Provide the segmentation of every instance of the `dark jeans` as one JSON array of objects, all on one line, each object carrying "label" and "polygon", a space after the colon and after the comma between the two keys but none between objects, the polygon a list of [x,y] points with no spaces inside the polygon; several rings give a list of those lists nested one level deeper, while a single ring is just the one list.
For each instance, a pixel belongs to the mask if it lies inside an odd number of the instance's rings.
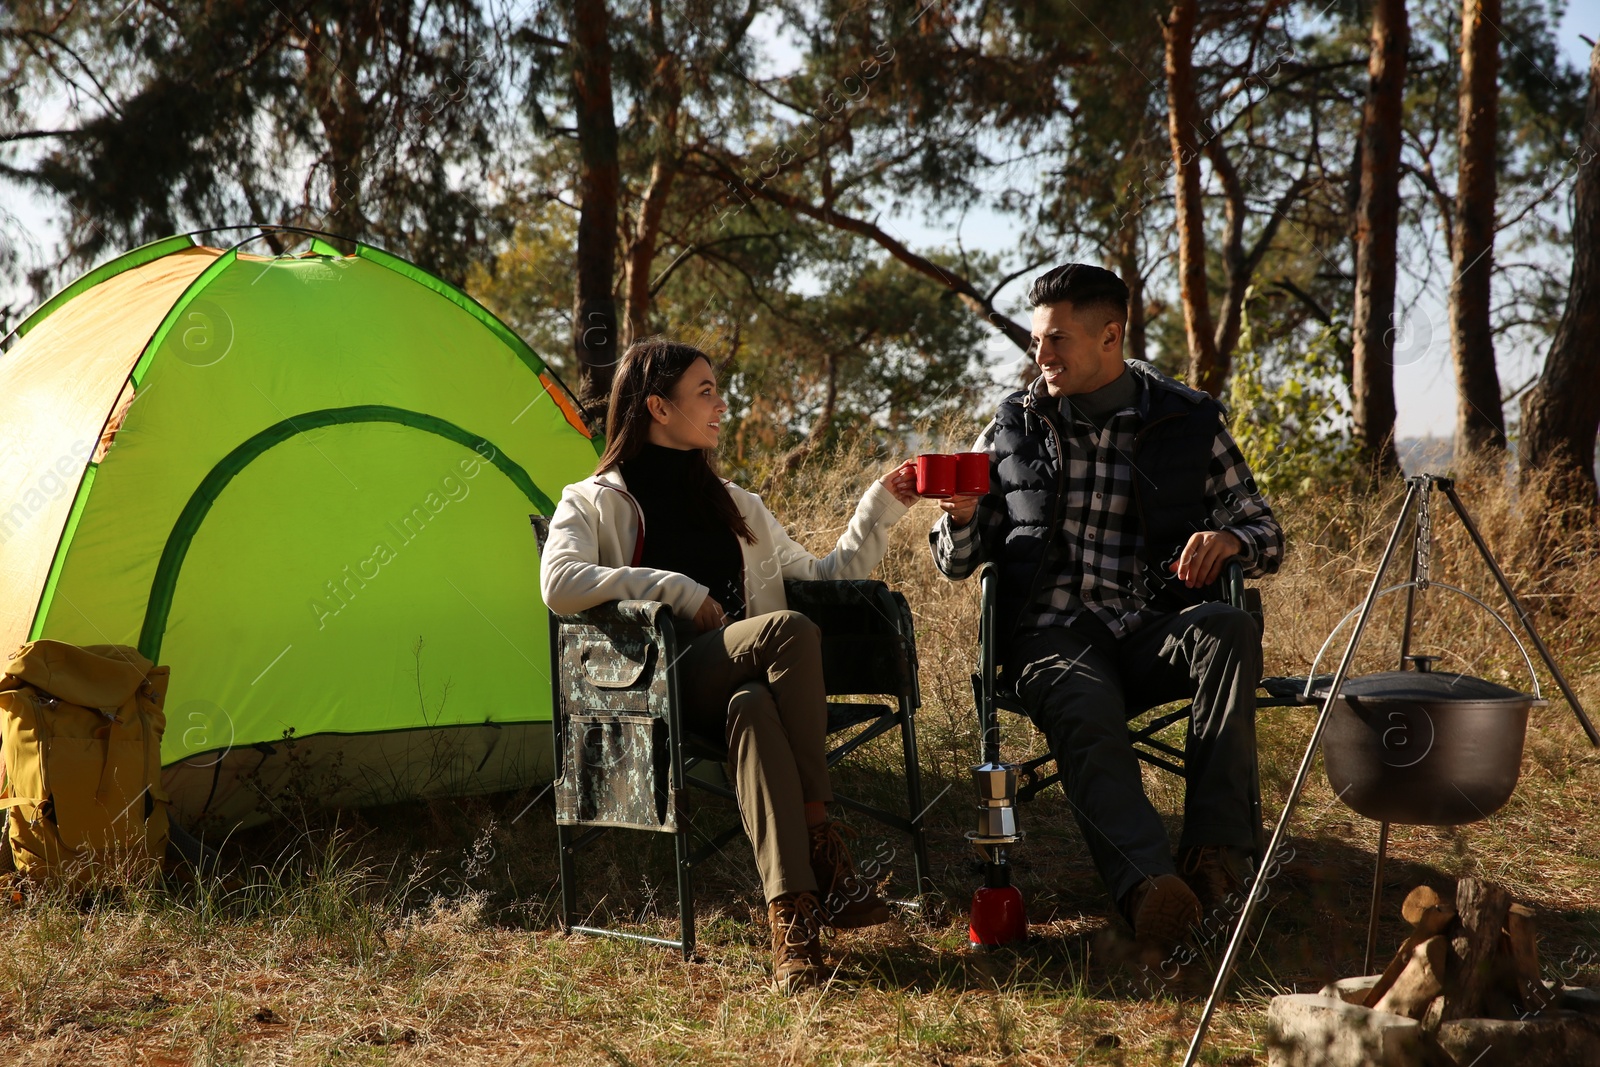
[{"label": "dark jeans", "polygon": [[1261,670],[1260,631],[1251,615],[1223,603],[1206,603],[1155,619],[1122,640],[1102,632],[1057,627],[1022,632],[1007,661],[1020,698],[1036,726],[1043,732],[1063,774],[1067,796],[1104,884],[1117,902],[1143,879],[1176,871],[1166,831],[1145,792],[1127,728],[1127,720],[1153,706],[1193,698],[1184,763],[1186,786],[1181,850],[1202,845],[1223,845],[1254,852],[1256,828],[1251,804],[1255,693]]}]

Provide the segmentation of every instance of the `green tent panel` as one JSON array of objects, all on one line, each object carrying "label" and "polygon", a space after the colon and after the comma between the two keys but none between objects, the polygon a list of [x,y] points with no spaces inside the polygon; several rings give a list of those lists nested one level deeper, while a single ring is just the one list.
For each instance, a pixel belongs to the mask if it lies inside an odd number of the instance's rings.
[{"label": "green tent panel", "polygon": [[550,514],[562,488],[592,470],[597,450],[563,387],[517,335],[463,293],[405,261],[364,245],[346,257],[319,241],[307,256],[267,258],[206,246],[181,236],[136,249],[80,278],[26,319],[0,365],[0,652],[35,638],[132,645],[172,669],[162,761],[177,817],[236,826],[270,817],[295,792],[332,802],[363,803],[524,787],[550,774],[548,637],[529,516]]}]

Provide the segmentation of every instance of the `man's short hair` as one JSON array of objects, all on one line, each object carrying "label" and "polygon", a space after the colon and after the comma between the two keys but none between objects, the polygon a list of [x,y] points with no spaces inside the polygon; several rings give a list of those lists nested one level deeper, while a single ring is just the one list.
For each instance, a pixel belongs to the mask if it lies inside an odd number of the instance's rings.
[{"label": "man's short hair", "polygon": [[1081,263],[1068,263],[1055,267],[1036,278],[1031,285],[1028,294],[1029,305],[1034,308],[1070,302],[1075,312],[1090,309],[1102,310],[1109,316],[1125,326],[1128,312],[1129,290],[1117,274],[1102,267]]}]

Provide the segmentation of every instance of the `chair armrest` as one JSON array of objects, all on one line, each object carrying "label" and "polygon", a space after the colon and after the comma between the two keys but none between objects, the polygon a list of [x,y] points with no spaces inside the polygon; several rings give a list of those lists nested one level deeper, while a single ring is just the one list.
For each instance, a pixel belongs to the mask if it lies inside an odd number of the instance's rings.
[{"label": "chair armrest", "polygon": [[919,704],[914,622],[904,597],[881,581],[869,579],[786,581],[785,594],[788,607],[807,616],[821,628],[825,687],[828,695],[902,695]]},{"label": "chair armrest", "polygon": [[790,608],[811,616],[813,612],[824,613],[831,609],[857,610],[867,605],[887,605],[893,594],[885,583],[875,579],[835,579],[831,580],[788,580],[784,582],[785,598]]},{"label": "chair armrest", "polygon": [[660,631],[675,618],[669,605],[658,601],[640,600],[617,600],[604,603],[577,613],[557,617],[558,621],[566,623],[578,623],[604,627],[611,626],[640,626]]},{"label": "chair armrest", "polygon": [[1244,574],[1242,564],[1236,559],[1230,559],[1225,562],[1221,578],[1223,590],[1223,600],[1233,608],[1245,609],[1245,597]]},{"label": "chair armrest", "polygon": [[682,643],[670,606],[655,601],[621,600],[604,603],[574,614],[553,616],[550,628],[555,710],[558,720],[564,707],[581,693],[584,706],[622,711],[643,711],[647,705],[653,714],[667,716],[667,704],[675,702],[668,667],[676,662]]},{"label": "chair armrest", "polygon": [[974,681],[981,749],[985,762],[994,762],[999,760],[999,737],[996,699],[997,691],[998,650],[997,625],[999,574],[994,562],[985,562],[976,571],[980,589],[979,638],[979,662]]},{"label": "chair armrest", "polygon": [[979,582],[980,597],[979,632],[979,671],[984,680],[988,691],[992,695],[997,665],[998,639],[996,634],[997,622],[999,577],[996,565],[991,562],[985,562],[975,572]]},{"label": "chair armrest", "polygon": [[1260,591],[1246,586],[1242,564],[1236,559],[1230,559],[1225,564],[1222,579],[1225,602],[1234,607],[1245,611],[1252,616],[1260,629],[1264,632],[1264,616]]}]

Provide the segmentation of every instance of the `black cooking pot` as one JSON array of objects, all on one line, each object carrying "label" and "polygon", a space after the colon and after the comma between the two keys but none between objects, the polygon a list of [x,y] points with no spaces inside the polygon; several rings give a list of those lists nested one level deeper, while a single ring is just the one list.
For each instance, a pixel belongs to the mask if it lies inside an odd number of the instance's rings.
[{"label": "black cooking pot", "polygon": [[1325,767],[1333,791],[1352,809],[1372,819],[1404,824],[1457,825],[1484,819],[1504,805],[1517,784],[1529,710],[1546,701],[1473,676],[1426,670],[1430,657],[1415,657],[1421,669],[1371,674],[1346,680],[1333,707],[1321,741]]}]

